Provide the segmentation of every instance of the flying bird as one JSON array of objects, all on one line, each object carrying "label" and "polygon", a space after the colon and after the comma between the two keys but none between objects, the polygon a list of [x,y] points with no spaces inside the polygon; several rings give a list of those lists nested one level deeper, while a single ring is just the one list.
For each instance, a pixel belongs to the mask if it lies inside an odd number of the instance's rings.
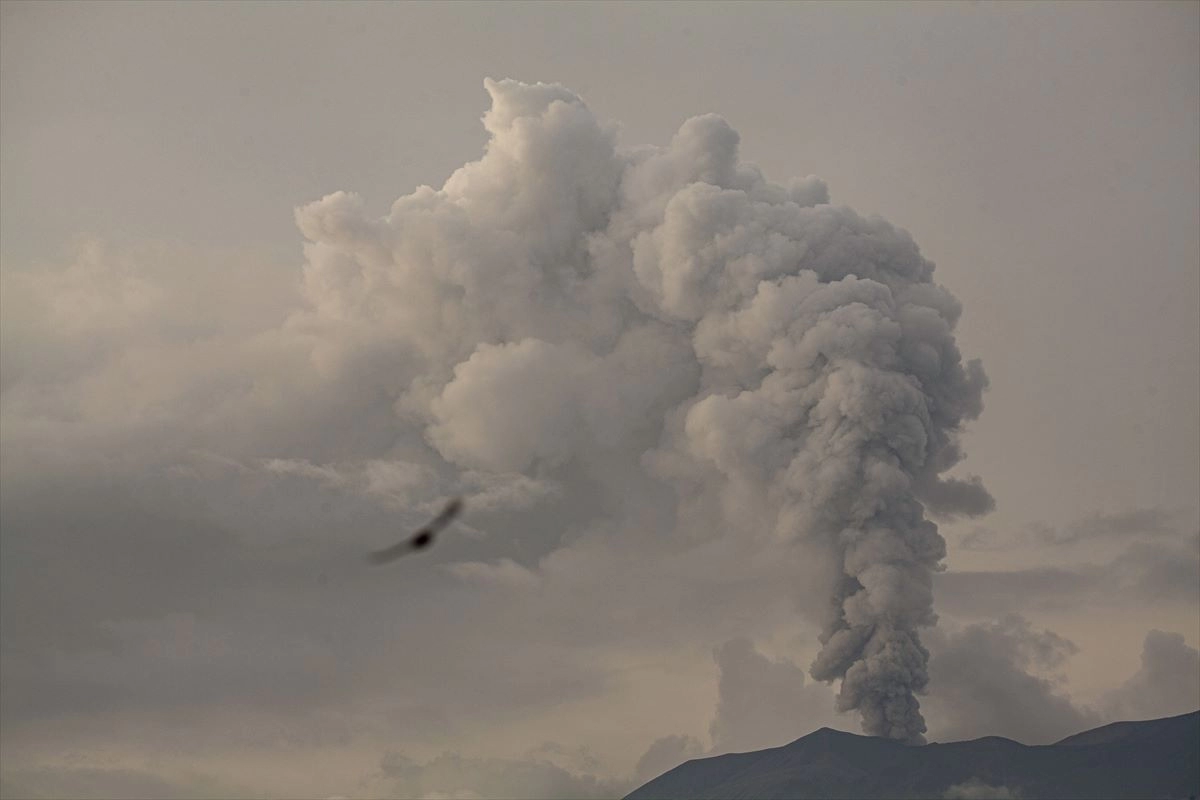
[{"label": "flying bird", "polygon": [[370,553],[366,558],[370,563],[378,565],[388,563],[404,555],[427,548],[432,542],[436,534],[448,525],[461,511],[463,507],[463,502],[461,498],[452,498],[437,516],[407,539],[387,548]]}]

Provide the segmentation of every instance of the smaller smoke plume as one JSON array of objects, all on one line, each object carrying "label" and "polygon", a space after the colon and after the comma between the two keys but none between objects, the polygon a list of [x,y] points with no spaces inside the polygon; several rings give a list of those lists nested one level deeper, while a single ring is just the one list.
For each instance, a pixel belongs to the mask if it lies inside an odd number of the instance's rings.
[{"label": "smaller smoke plume", "polygon": [[1182,634],[1152,630],[1145,637],[1139,670],[1122,685],[1107,696],[1103,704],[1109,718],[1121,720],[1159,718],[1190,712],[1200,708],[1200,652],[1186,644]]},{"label": "smaller smoke plume", "polygon": [[964,740],[984,735],[998,735],[1028,744],[1047,744],[1101,722],[1088,710],[1077,706],[1061,689],[1057,674],[1068,658],[1078,651],[1072,642],[1050,631],[1036,631],[1028,621],[1014,615],[993,623],[974,624],[954,633],[939,633],[930,640],[933,651],[931,670],[937,689],[926,701],[939,739],[946,741]]},{"label": "smaller smoke plume", "polygon": [[804,669],[786,660],[772,660],[757,651],[749,639],[739,638],[727,642],[715,650],[714,655],[719,674],[717,707],[710,729],[714,753],[756,750],[783,745],[815,729],[833,722],[834,695],[823,685],[806,683]]},{"label": "smaller smoke plume", "polygon": [[377,781],[385,796],[403,797],[484,798],[528,798],[532,800],[584,800],[618,796],[628,790],[625,784],[599,778],[591,774],[578,774],[544,759],[535,758],[523,759],[471,758],[452,752],[445,752],[425,762],[420,762],[393,752],[382,757]]},{"label": "smaller smoke plume", "polygon": [[694,737],[683,735],[668,735],[655,740],[639,759],[635,768],[635,782],[642,784],[691,759],[705,755],[703,745]]}]

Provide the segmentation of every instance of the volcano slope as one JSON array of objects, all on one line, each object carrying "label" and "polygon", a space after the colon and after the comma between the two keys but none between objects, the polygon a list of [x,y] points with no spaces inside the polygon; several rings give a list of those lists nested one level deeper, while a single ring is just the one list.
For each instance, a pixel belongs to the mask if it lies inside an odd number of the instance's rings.
[{"label": "volcano slope", "polygon": [[1083,732],[1050,745],[1029,746],[1000,737],[912,746],[881,737],[869,737],[823,728],[780,748],[690,760],[634,790],[625,800],[702,800],[838,798],[1018,798],[1022,800],[1092,798],[1193,798],[1200,795],[1200,716],[1200,712],[1150,721],[1120,722]]}]

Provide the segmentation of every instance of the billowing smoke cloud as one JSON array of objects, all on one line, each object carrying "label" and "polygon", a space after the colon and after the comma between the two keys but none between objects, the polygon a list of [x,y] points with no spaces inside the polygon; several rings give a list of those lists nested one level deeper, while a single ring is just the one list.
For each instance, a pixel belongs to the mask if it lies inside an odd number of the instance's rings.
[{"label": "billowing smoke cloud", "polygon": [[522,474],[539,481],[586,480],[619,505],[647,474],[676,489],[675,525],[663,536],[777,538],[805,547],[822,569],[823,647],[810,671],[818,681],[841,681],[838,709],[859,711],[867,733],[918,742],[925,728],[917,699],[929,680],[919,628],[934,624],[930,578],[945,554],[944,541],[924,513],[973,515],[993,505],[977,478],[939,478],[963,458],[956,439],[963,423],[979,414],[986,380],[978,362],[963,364],[952,333],[961,310],[905,231],[829,203],[825,185],[811,177],[776,186],[738,158],[738,134],[713,114],[689,119],[666,148],[617,149],[614,129],[598,122],[580,99],[560,85],[486,82],[493,104],[483,119],[490,138],[484,157],[459,169],[439,191],[425,186],[397,201],[387,216],[375,219],[354,194],[336,193],[297,211],[297,222],[308,240],[304,287],[310,308],[291,317],[286,329],[312,339],[314,364],[325,376],[377,387],[448,465],[477,473]]}]

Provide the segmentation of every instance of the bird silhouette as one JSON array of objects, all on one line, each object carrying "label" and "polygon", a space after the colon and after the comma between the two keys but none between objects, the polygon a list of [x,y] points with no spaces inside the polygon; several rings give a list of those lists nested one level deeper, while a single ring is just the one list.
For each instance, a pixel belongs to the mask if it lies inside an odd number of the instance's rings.
[{"label": "bird silhouette", "polygon": [[452,498],[436,517],[408,538],[387,548],[370,553],[367,557],[369,563],[379,565],[388,563],[404,555],[425,549],[431,545],[436,535],[458,516],[464,506],[461,498]]}]

